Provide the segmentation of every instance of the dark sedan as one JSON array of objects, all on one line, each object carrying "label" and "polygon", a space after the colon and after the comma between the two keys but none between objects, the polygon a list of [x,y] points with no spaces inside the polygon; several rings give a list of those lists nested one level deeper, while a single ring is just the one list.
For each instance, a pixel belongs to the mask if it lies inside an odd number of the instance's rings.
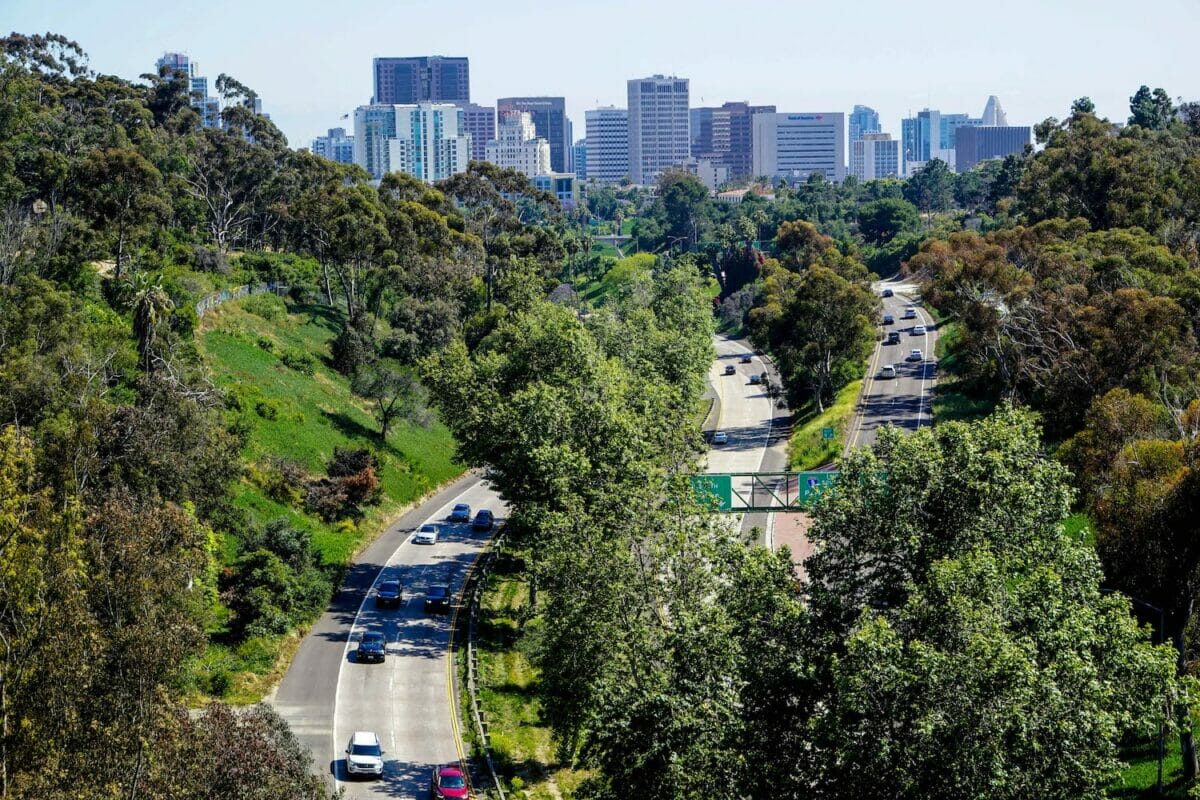
[{"label": "dark sedan", "polygon": [[384,635],[379,632],[371,631],[363,634],[356,650],[356,660],[360,662],[377,662],[381,663],[385,660],[387,643]]},{"label": "dark sedan", "polygon": [[424,611],[435,613],[448,613],[451,606],[451,591],[448,585],[435,585],[428,588],[424,601]]}]

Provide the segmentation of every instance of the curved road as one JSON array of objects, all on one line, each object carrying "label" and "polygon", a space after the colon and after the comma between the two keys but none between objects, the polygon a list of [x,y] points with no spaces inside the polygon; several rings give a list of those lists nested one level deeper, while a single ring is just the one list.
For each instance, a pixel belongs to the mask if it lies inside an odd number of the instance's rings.
[{"label": "curved road", "polygon": [[[882,326],[882,336],[893,331],[900,332],[900,344],[887,345],[885,339],[877,342],[856,412],[847,435],[845,452],[873,444],[878,428],[891,425],[911,431],[932,424],[932,395],[936,377],[936,362],[934,354],[939,333],[931,315],[920,306],[919,289],[914,285],[891,280],[878,282],[874,286],[876,293],[889,288],[895,293],[893,297],[882,298],[883,313],[894,315],[895,324]],[[888,364],[896,365],[897,378],[881,378],[881,369]],[[912,349],[921,349],[925,358],[920,363],[905,360]],[[909,304],[916,306],[917,319],[902,319],[904,311]],[[911,329],[918,324],[927,327],[924,335],[914,336]]]},{"label": "curved road", "polygon": [[[505,508],[487,483],[468,475],[400,519],[357,559],[330,607],[305,639],[270,703],[282,714],[334,786],[346,788],[346,797],[427,797],[432,768],[461,760],[449,646],[453,616],[424,614],[422,599],[426,586],[448,582],[457,596],[465,576],[491,534],[473,532],[468,524],[450,524],[444,521],[454,503],[467,502],[473,511],[486,506],[502,517]],[[347,780],[343,752],[352,732],[365,729],[379,734],[384,751],[385,771],[383,780]],[[381,664],[357,664],[353,652],[357,638],[366,630],[382,631],[388,639],[387,659]],[[399,609],[377,609],[369,591],[376,582],[397,577],[404,587],[404,601]],[[435,546],[412,544],[411,532],[428,521],[441,527],[441,539]]]}]

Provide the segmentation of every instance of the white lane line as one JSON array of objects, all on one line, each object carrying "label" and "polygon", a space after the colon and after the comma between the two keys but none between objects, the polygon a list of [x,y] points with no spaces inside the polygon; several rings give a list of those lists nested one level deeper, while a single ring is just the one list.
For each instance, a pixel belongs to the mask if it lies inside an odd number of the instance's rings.
[{"label": "white lane line", "polygon": [[[359,627],[359,620],[363,613],[367,602],[384,572],[399,552],[401,548],[411,540],[411,535],[405,537],[389,556],[376,574],[367,590],[364,594],[349,630],[338,671],[334,698],[331,731],[330,730],[334,770],[335,790],[345,781],[339,780],[336,766],[339,754],[337,735],[337,711],[342,683],[342,673],[349,656],[354,631]],[[437,510],[442,511],[476,488],[485,481],[479,480]],[[425,524],[439,515],[435,514],[417,525]],[[394,725],[391,731],[394,737]]]},{"label": "white lane line", "polygon": [[[926,368],[926,361],[920,362],[921,374],[921,388],[920,392],[916,427],[919,429],[923,418],[928,370]],[[925,328],[925,333],[923,339],[925,350],[926,360],[932,359],[932,353],[929,348],[930,327],[934,323],[931,314],[927,323],[925,320],[925,313],[921,305],[916,306],[918,316]]]}]

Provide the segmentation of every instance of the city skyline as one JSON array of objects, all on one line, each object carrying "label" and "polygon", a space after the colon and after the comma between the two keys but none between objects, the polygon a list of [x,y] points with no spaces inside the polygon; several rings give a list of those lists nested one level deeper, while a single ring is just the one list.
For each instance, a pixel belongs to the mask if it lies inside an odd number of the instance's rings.
[{"label": "city skyline", "polygon": [[[578,139],[585,110],[606,105],[624,106],[627,79],[661,73],[690,78],[692,106],[715,106],[731,100],[774,105],[784,112],[831,108],[848,113],[859,103],[878,110],[882,129],[899,137],[901,119],[927,107],[978,116],[988,95],[1001,96],[1011,124],[1032,125],[1050,115],[1063,117],[1076,96],[1092,96],[1099,114],[1123,122],[1130,97],[1140,84],[1164,87],[1174,98],[1200,95],[1200,57],[1183,38],[1162,35],[1160,21],[1169,16],[1178,30],[1200,21],[1200,7],[1190,0],[1155,0],[1134,10],[1115,2],[1061,2],[1054,5],[1017,0],[978,26],[965,15],[942,14],[937,4],[922,3],[888,26],[858,26],[855,21],[892,8],[875,0],[844,8],[781,8],[764,0],[746,0],[731,19],[704,13],[696,3],[638,3],[615,0],[603,16],[585,3],[567,3],[547,18],[543,6],[521,0],[500,8],[472,0],[462,0],[470,25],[433,24],[445,16],[445,4],[414,0],[401,9],[381,2],[367,4],[355,17],[333,18],[307,13],[320,7],[311,2],[266,2],[247,9],[226,0],[214,0],[200,16],[193,9],[133,0],[83,6],[64,0],[10,0],[6,7],[8,27],[23,32],[55,31],[76,40],[90,55],[93,70],[133,78],[148,71],[164,51],[184,52],[202,63],[212,79],[223,71],[255,89],[292,146],[306,146],[371,98],[375,57],[447,54],[471,59],[471,100],[486,106],[505,96],[563,96]],[[536,26],[548,26],[567,37],[590,36],[590,46],[561,49],[511,47]],[[800,31],[816,29],[840,33],[807,38]],[[801,46],[788,39],[789,31],[802,39]]]}]

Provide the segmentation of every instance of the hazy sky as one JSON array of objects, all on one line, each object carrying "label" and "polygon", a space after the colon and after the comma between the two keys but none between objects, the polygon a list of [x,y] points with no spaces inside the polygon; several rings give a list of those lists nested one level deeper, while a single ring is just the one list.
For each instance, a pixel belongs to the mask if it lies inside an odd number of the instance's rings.
[{"label": "hazy sky", "polygon": [[371,57],[439,54],[470,57],[472,101],[488,104],[505,95],[565,95],[577,138],[583,137],[583,111],[599,104],[626,105],[626,79],[661,73],[691,78],[692,106],[736,100],[776,104],[781,112],[849,111],[856,102],[878,109],[884,129],[899,137],[899,118],[923,107],[980,115],[988,94],[998,94],[1012,124],[1031,124],[1052,115],[1062,117],[1075,97],[1089,94],[1102,115],[1124,120],[1129,97],[1140,84],[1165,87],[1172,96],[1200,100],[1199,0],[889,0],[725,0],[487,0],[193,0],[0,0],[0,28],[28,33],[54,31],[77,40],[90,55],[93,70],[132,78],[149,71],[164,49],[188,52],[212,82],[224,71],[258,91],[268,112],[296,147],[332,126],[351,126],[339,117],[371,99]]}]

